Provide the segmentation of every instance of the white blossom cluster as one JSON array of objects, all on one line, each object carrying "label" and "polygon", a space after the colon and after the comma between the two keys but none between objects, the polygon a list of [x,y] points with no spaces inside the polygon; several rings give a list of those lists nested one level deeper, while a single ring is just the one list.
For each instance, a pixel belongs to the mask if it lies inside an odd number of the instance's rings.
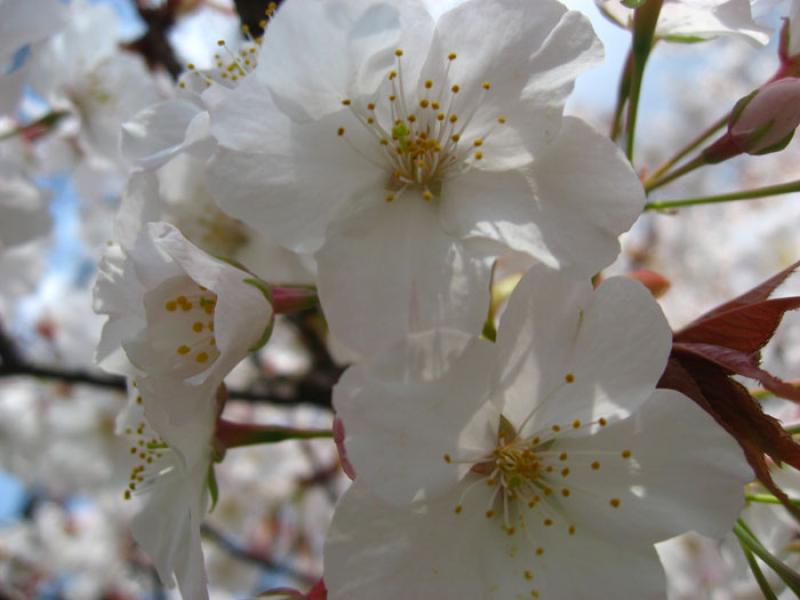
[{"label": "white blossom cluster", "polygon": [[[800,2],[731,0],[595,1],[572,11],[557,0],[286,0],[266,5],[259,26],[241,25],[233,2],[136,3],[146,30],[171,10],[167,59],[124,24],[108,3],[0,0],[0,468],[30,490],[25,518],[0,527],[0,596],[27,598],[52,592],[70,598],[141,598],[162,591],[188,600],[260,594],[318,600],[429,599],[758,598],[767,584],[780,599],[794,597],[800,527],[792,515],[759,484],[736,439],[689,396],[661,385],[676,328],[798,260],[791,198],[648,213],[652,201],[720,193],[720,182],[751,189],[795,178],[796,146],[769,157],[739,158],[691,175],[663,191],[640,161],[652,168],[760,85],[777,69],[754,49],[782,36],[781,51],[800,62]],[[714,48],[705,85],[726,100],[722,104],[676,86],[666,101],[675,127],[643,122],[640,156],[565,107],[580,76],[603,63],[605,52],[590,20],[602,14],[637,38],[647,4],[660,6],[652,47],[677,62]],[[797,326],[781,328],[765,357],[789,381],[800,364]],[[762,405],[792,437],[800,415],[793,404],[776,399]],[[644,268],[664,274],[675,286],[661,301],[642,276],[606,276]],[[773,479],[791,499],[800,499],[797,470],[770,463]],[[770,149],[797,125],[768,123]],[[742,522],[768,558],[740,547]],[[171,82],[170,59],[184,68]],[[592,122],[607,117],[589,104]],[[788,16],[782,35],[773,19]]]}]

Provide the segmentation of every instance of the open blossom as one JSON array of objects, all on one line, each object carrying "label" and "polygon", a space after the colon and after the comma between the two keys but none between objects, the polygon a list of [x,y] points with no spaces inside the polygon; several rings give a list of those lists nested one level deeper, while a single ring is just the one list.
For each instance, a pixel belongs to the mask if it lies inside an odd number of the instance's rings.
[{"label": "open blossom", "polygon": [[601,58],[599,43],[586,19],[552,0],[459,1],[434,18],[422,2],[331,2],[296,0],[279,8],[263,40],[259,64],[211,114],[212,130],[220,145],[210,167],[209,189],[224,210],[253,226],[272,240],[298,252],[316,253],[320,297],[333,334],[353,350],[366,354],[411,331],[437,325],[478,332],[488,304],[491,263],[513,248],[554,267],[575,269],[590,275],[611,262],[618,252],[617,235],[628,228],[642,209],[644,198],[637,177],[613,145],[578,119],[561,115],[576,76]]},{"label": "open blossom", "polygon": [[183,598],[201,600],[208,597],[205,568],[200,536],[200,527],[209,507],[208,483],[212,461],[214,427],[218,410],[215,402],[200,403],[190,422],[176,426],[155,411],[155,420],[151,421],[146,414],[152,403],[144,401],[137,388],[132,387],[131,404],[118,420],[118,431],[130,440],[134,461],[125,498],[129,500],[135,495],[144,497],[144,505],[131,524],[132,536],[152,560],[162,582],[170,587],[174,587],[176,580]]},{"label": "open blossom", "polygon": [[673,391],[654,389],[669,352],[671,334],[660,310],[643,286],[626,279],[609,279],[592,293],[591,286],[537,266],[522,279],[501,321],[496,346],[480,339],[442,330],[416,335],[368,363],[349,369],[335,389],[334,404],[347,429],[347,452],[359,477],[337,507],[325,549],[325,579],[331,598],[354,600],[377,598],[663,598],[666,584],[653,543],[691,529],[719,539],[730,527],[742,505],[742,486],[753,477],[734,441],[689,399]]},{"label": "open blossom", "polygon": [[[760,45],[765,45],[769,40],[770,29],[759,25],[753,19],[750,0],[664,0],[656,30],[656,36],[671,41],[697,41],[711,39],[722,36],[738,37]],[[595,0],[600,10],[614,22],[624,27],[631,27],[634,10],[624,6],[620,0]]]},{"label": "open blossom", "polygon": [[129,492],[151,490],[150,501],[133,524],[134,536],[153,559],[164,583],[170,583],[174,573],[185,598],[206,598],[205,581],[199,529],[207,504],[206,484],[212,457],[212,443],[218,411],[217,391],[225,376],[268,334],[274,313],[262,290],[249,283],[252,275],[207,255],[192,245],[172,226],[164,223],[150,223],[144,226],[131,248],[112,248],[103,262],[95,292],[96,311],[109,315],[98,349],[98,360],[103,367],[136,377],[136,400],[143,408],[143,420],[125,425],[126,434],[138,436],[132,450],[142,462],[132,470]]}]

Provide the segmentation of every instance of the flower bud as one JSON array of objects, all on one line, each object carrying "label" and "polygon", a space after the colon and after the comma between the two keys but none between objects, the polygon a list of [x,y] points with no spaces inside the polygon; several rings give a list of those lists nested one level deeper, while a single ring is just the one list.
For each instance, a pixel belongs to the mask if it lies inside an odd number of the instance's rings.
[{"label": "flower bud", "polygon": [[761,155],[783,150],[791,140],[797,127],[800,123],[800,78],[788,77],[772,81],[739,101],[732,111],[727,133],[704,151],[703,155],[707,162],[716,163],[740,154]]},{"label": "flower bud", "polygon": [[734,141],[745,153],[756,155],[769,153],[783,149],[791,139],[800,121],[800,79],[791,77],[769,83],[764,86],[735,109],[728,129]]}]

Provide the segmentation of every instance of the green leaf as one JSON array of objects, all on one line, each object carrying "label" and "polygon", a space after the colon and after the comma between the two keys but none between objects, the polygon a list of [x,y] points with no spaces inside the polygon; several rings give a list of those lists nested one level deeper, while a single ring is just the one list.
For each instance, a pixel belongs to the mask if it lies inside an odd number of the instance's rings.
[{"label": "green leaf", "polygon": [[[256,278],[243,278],[243,283],[250,285],[262,292],[267,302],[271,305],[272,301],[270,290],[266,283]],[[270,319],[270,322],[263,332],[261,336],[252,347],[248,348],[250,352],[255,352],[261,349],[267,342],[271,336],[273,329],[274,319]]]},{"label": "green leaf", "polygon": [[517,438],[517,431],[513,425],[506,417],[501,414],[498,429],[498,440],[504,440],[507,444]]},{"label": "green leaf", "polygon": [[213,512],[217,504],[218,499],[219,495],[219,489],[213,465],[209,465],[209,469],[207,483],[211,499],[211,504],[209,512]]},{"label": "green leaf", "polygon": [[640,7],[645,4],[648,0],[621,0],[621,3],[625,6],[629,8],[635,9]]}]

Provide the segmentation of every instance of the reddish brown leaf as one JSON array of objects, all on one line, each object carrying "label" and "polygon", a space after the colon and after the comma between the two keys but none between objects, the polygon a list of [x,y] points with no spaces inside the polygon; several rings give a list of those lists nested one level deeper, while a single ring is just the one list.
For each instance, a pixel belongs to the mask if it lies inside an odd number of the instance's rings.
[{"label": "reddish brown leaf", "polygon": [[800,402],[800,389],[790,384],[785,382],[761,368],[757,364],[757,356],[743,353],[732,349],[710,344],[688,343],[673,343],[673,352],[690,354],[703,358],[718,365],[726,370],[729,374],[733,373],[759,381],[768,390],[780,397]]},{"label": "reddish brown leaf", "polygon": [[711,344],[730,348],[748,354],[756,353],[771,339],[785,312],[800,308],[800,297],[790,297],[763,301],[729,310],[695,322],[674,335],[674,342]]},{"label": "reddish brown leaf", "polygon": [[800,265],[800,261],[797,261],[779,273],[747,292],[737,297],[732,300],[717,307],[706,313],[687,326],[686,329],[690,329],[696,324],[729,311],[746,306],[767,300],[771,295]]},{"label": "reddish brown leaf", "polygon": [[765,455],[769,455],[778,463],[786,462],[796,468],[800,468],[800,447],[784,429],[778,421],[764,413],[745,387],[729,377],[727,369],[701,356],[679,350],[673,352],[666,369],[659,382],[658,387],[680,391],[694,400],[736,439],[759,480],[768,489],[800,520],[800,511],[775,484],[771,477]]},{"label": "reddish brown leaf", "polygon": [[724,369],[706,359],[676,352],[673,356],[691,377],[702,393],[711,414],[739,441],[752,440],[762,452],[767,454],[777,462],[787,462],[796,468],[800,468],[800,447],[783,428],[778,420],[764,413],[745,387],[728,376]]}]

